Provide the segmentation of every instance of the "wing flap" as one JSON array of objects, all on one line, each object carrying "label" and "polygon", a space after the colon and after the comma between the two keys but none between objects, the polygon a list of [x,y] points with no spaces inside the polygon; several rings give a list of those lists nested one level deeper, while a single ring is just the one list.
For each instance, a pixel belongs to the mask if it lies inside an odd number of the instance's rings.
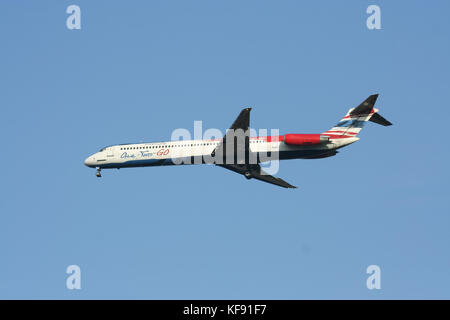
[{"label": "wing flap", "polygon": [[266,173],[265,173],[261,168],[259,173],[255,172],[256,173],[252,172],[252,178],[254,178],[261,181],[280,186],[286,188],[297,188],[297,187],[290,184],[284,180],[280,178],[275,177]]},{"label": "wing flap", "polygon": [[286,188],[298,188],[290,184],[284,180],[280,178],[275,177],[264,172],[258,164],[254,165],[244,165],[226,164],[224,165],[217,165],[219,166],[243,175],[248,179],[253,178],[265,182],[276,185]]}]

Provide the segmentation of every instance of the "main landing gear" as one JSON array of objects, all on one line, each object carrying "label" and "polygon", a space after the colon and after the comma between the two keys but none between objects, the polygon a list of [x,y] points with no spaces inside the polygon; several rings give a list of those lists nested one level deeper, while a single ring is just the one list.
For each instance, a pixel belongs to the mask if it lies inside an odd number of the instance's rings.
[{"label": "main landing gear", "polygon": [[99,179],[101,176],[101,168],[97,167],[97,170],[96,175]]}]

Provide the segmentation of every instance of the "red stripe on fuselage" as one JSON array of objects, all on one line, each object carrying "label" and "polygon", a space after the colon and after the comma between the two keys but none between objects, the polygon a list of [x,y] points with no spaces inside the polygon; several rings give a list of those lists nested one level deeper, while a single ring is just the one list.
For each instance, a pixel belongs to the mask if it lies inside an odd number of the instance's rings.
[{"label": "red stripe on fuselage", "polygon": [[329,139],[337,139],[350,138],[354,138],[354,136],[342,135],[327,134],[325,134],[331,138]]},{"label": "red stripe on fuselage", "polygon": [[358,133],[344,131],[336,130],[329,130],[331,131],[327,131],[322,134],[327,135],[329,133],[344,133],[356,135]]}]

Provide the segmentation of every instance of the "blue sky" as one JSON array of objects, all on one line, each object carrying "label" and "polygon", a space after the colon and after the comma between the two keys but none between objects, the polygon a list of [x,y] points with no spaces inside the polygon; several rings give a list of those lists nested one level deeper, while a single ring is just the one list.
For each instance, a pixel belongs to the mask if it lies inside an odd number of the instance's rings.
[{"label": "blue sky", "polygon": [[[0,5],[0,86],[2,165],[0,213],[0,298],[117,299],[311,299],[450,298],[450,223],[447,127],[450,62],[449,1],[196,1],[3,1]],[[254,181],[213,166],[163,167],[104,171],[102,180],[95,177],[95,171],[82,165],[85,158],[106,145],[130,142],[169,140],[173,128],[193,128],[193,120],[202,120],[205,128],[227,129],[243,107],[253,107],[251,121],[253,128],[279,128],[281,133],[317,133],[328,129],[353,107],[375,92],[380,94],[377,105],[382,115],[395,124],[388,128],[369,123],[360,134],[361,140],[329,159],[283,161],[278,175],[299,188],[293,191]],[[66,290],[66,267],[79,264],[82,274],[82,290]],[[73,3],[81,7],[82,30],[66,29],[66,8]],[[381,30],[366,29],[366,8],[372,3],[381,6]],[[381,290],[366,289],[366,267],[373,264],[381,267]]]}]

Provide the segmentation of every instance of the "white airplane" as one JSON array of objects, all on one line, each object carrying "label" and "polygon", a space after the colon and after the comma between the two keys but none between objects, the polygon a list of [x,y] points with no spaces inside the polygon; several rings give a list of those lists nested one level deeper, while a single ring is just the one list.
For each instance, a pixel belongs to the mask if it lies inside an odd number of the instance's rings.
[{"label": "white airplane", "polygon": [[378,114],[378,109],[373,108],[379,94],[370,96],[357,107],[349,110],[336,126],[320,134],[287,134],[279,136],[249,137],[250,108],[244,108],[222,139],[204,140],[183,140],[175,141],[116,145],[105,147],[98,152],[88,157],[84,162],[86,166],[97,169],[96,176],[101,177],[101,169],[156,166],[186,164],[197,164],[212,163],[243,175],[248,179],[252,178],[287,188],[296,188],[282,179],[270,175],[263,171],[259,164],[273,154],[278,155],[278,160],[293,159],[318,159],[336,155],[339,149],[360,140],[357,136],[366,121],[370,121],[388,127],[391,123]]}]

